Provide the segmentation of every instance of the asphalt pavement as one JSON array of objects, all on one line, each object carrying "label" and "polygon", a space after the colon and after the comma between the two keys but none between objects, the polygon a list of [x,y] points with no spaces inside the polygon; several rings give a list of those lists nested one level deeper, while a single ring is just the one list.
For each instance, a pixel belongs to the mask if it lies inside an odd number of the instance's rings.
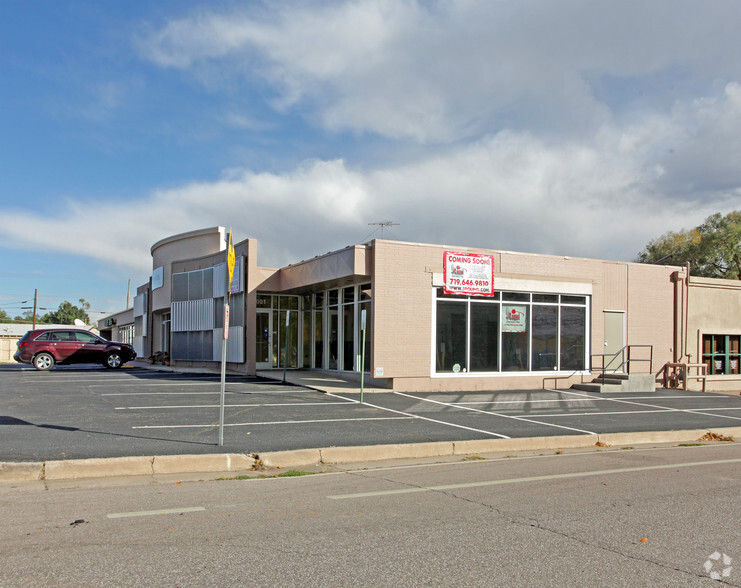
[{"label": "asphalt pavement", "polygon": [[306,383],[309,387],[279,381],[283,373],[275,373],[276,379],[228,375],[226,386],[224,445],[218,446],[220,388],[219,374],[159,371],[137,366],[108,370],[99,367],[59,366],[49,372],[40,372],[23,365],[1,365],[0,370],[0,461],[14,462],[159,455],[214,454],[219,453],[244,454],[331,447],[374,446],[497,439],[515,439],[731,428],[741,426],[741,396],[660,389],[652,393],[599,394],[572,390],[532,390],[442,393],[405,393],[375,390],[365,394],[361,405],[358,386],[336,375],[313,372],[290,372],[289,380]]}]

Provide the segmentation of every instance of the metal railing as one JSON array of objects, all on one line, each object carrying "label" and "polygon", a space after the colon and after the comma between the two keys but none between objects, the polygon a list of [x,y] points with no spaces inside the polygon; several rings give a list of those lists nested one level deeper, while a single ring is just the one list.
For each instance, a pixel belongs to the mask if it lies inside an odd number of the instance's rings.
[{"label": "metal railing", "polygon": [[543,378],[542,389],[546,389],[546,382],[549,380],[554,380],[554,389],[558,388],[557,384],[559,380],[568,380],[577,375],[581,375],[581,383],[584,383],[584,369],[578,369],[568,375],[548,376]]},{"label": "metal railing", "polygon": [[[627,345],[614,354],[592,354],[590,357],[590,372],[599,371],[602,383],[605,383],[606,374],[609,370],[613,373],[622,373],[623,368],[627,374],[631,374],[631,365],[635,363],[648,363],[649,367],[646,373],[653,374],[653,345],[647,345],[633,344]],[[582,376],[582,384],[584,381],[584,369],[579,369],[566,376],[548,376],[543,378],[543,388],[545,389],[547,380],[553,380],[556,388],[558,380],[567,380],[578,374]],[[648,357],[633,357],[633,349],[644,348],[649,350]],[[601,358],[602,362],[602,367],[595,367],[595,358]],[[605,365],[606,358],[611,359]]]},{"label": "metal railing", "polygon": [[[637,362],[648,362],[649,368],[647,373],[653,374],[653,345],[644,345],[632,344],[625,346],[614,354],[592,354],[590,357],[592,371],[600,371],[600,378],[603,384],[605,383],[606,373],[608,370],[612,373],[622,373],[623,369],[626,374],[631,374],[631,364]],[[632,357],[632,350],[636,348],[649,348],[649,357]],[[601,358],[603,364],[599,367],[595,367],[595,358]],[[608,357],[612,359],[606,365],[605,362]]]},{"label": "metal railing", "polygon": [[[662,370],[664,373],[664,384],[668,387],[678,387],[680,380],[684,390],[687,390],[688,380],[695,379],[702,382],[702,391],[706,392],[707,364],[703,363],[686,363],[680,362],[678,363],[666,363]],[[697,374],[691,374],[690,369],[697,369]]]}]

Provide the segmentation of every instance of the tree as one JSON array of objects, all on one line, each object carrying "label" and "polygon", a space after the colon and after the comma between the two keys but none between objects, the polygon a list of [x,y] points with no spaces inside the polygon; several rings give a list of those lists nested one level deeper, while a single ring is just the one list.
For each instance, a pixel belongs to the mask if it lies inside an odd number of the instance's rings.
[{"label": "tree", "polygon": [[86,311],[90,309],[90,304],[83,299],[79,299],[80,307],[72,305],[69,301],[65,301],[60,304],[57,310],[43,315],[38,322],[50,324],[74,324],[74,319],[81,319],[85,324],[89,323],[89,317]]},{"label": "tree", "polygon": [[0,310],[0,322],[6,323],[8,322],[12,322],[12,321],[11,317],[7,314],[7,312],[1,309]]},{"label": "tree", "polygon": [[702,224],[695,228],[676,232],[671,231],[649,242],[635,260],[642,263],[656,263],[663,259],[675,264],[690,262],[691,274],[697,276],[733,279],[741,279],[741,211],[733,211],[724,216],[720,212],[709,216]]}]

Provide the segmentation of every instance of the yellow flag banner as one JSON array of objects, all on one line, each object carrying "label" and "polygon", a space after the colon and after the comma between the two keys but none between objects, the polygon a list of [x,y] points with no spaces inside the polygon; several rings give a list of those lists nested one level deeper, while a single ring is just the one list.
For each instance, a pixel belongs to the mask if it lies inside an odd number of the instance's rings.
[{"label": "yellow flag banner", "polygon": [[228,255],[227,257],[228,265],[229,287],[231,291],[231,283],[233,278],[235,263],[235,253],[232,241],[232,232],[231,228],[229,232],[228,243]]}]

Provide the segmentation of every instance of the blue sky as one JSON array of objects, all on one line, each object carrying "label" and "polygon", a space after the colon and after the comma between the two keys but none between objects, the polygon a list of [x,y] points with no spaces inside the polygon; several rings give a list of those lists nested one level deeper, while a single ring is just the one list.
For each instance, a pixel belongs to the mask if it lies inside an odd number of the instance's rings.
[{"label": "blue sky", "polygon": [[375,229],[367,223],[388,220],[398,223],[385,236],[403,240],[625,260],[633,259],[647,241],[665,232],[698,225],[710,213],[741,209],[741,6],[737,2],[653,1],[439,1],[390,0],[245,2],[219,1],[100,2],[92,1],[0,1],[0,256],[0,307],[14,316],[38,287],[41,307],[55,309],[62,300],[88,299],[93,311],[112,312],[125,306],[127,283],[142,284],[151,273],[150,245],[165,236],[206,226],[231,225],[237,239],[258,238],[261,265],[279,266],[368,239]]}]

